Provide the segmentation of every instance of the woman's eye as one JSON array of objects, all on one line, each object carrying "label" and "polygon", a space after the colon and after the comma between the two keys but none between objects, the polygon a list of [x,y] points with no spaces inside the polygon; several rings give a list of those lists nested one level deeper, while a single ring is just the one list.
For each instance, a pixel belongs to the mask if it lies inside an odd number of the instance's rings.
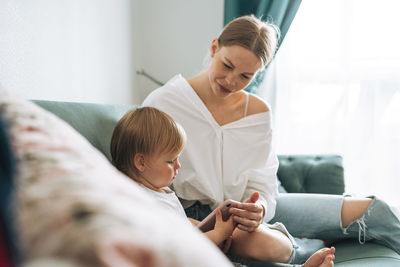
[{"label": "woman's eye", "polygon": [[245,79],[250,79],[250,77],[246,75],[242,74],[241,76]]},{"label": "woman's eye", "polygon": [[224,66],[228,69],[232,69],[232,67],[224,63]]}]

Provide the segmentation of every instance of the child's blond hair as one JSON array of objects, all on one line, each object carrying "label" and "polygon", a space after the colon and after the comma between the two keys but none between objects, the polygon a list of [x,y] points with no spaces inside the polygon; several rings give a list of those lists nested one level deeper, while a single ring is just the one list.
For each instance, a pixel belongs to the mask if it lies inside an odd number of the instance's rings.
[{"label": "child's blond hair", "polygon": [[167,114],[153,107],[143,107],[137,108],[127,113],[120,119],[115,128],[112,136],[110,148],[113,164],[121,171],[136,181],[138,181],[140,174],[134,163],[134,157],[138,152],[150,157],[162,153],[174,153],[182,150],[186,141],[186,135],[184,129]]}]

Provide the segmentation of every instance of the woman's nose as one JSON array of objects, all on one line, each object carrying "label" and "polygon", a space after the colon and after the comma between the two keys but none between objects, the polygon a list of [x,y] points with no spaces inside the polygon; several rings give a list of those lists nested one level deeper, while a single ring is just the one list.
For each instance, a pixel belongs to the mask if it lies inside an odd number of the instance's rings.
[{"label": "woman's nose", "polygon": [[227,85],[229,85],[234,86],[236,82],[235,79],[234,75],[232,73],[228,74],[225,78],[225,79],[227,83]]}]

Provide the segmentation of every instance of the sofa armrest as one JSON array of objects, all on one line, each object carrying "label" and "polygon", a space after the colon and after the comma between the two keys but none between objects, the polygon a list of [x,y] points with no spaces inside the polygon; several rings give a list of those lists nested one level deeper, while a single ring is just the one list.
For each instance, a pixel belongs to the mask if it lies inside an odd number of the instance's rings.
[{"label": "sofa armrest", "polygon": [[278,155],[279,161],[278,178],[285,190],[289,193],[312,193],[335,194],[344,194],[344,171],[342,161],[342,157],[338,155]]}]

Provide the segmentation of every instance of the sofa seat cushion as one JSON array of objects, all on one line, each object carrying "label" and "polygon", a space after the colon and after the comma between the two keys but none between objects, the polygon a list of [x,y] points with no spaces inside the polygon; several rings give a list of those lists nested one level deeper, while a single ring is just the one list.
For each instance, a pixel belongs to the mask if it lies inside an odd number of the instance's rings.
[{"label": "sofa seat cushion", "polygon": [[356,240],[344,240],[346,241],[341,241],[334,244],[336,251],[335,255],[336,257],[335,262],[335,266],[340,267],[385,267],[389,267],[400,266],[400,255],[388,248],[381,245],[376,244],[372,242],[368,242],[361,246]]}]

